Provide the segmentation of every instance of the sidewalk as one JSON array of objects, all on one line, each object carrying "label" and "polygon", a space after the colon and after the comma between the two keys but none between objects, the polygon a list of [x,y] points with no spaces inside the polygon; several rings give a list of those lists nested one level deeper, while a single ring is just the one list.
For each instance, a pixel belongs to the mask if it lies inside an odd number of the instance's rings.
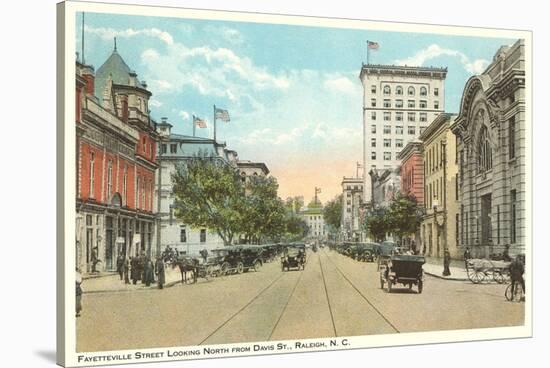
[{"label": "sidewalk", "polygon": [[451,264],[449,268],[451,273],[451,276],[443,276],[443,259],[441,258],[425,257],[426,262],[423,267],[425,274],[442,279],[448,280],[459,281],[469,281],[468,276],[463,261],[459,260],[451,260]]},{"label": "sidewalk", "polygon": [[[148,287],[139,281],[135,286],[130,279],[130,284],[125,284],[124,280],[120,280],[118,273],[106,272],[104,273],[84,276],[82,286],[83,294],[106,292],[135,291],[142,291],[154,289],[158,289],[157,278],[155,274],[155,283],[153,283]],[[173,286],[179,282],[181,282],[181,274],[178,267],[172,269],[172,267],[167,265],[165,268],[165,280],[164,289]]]}]

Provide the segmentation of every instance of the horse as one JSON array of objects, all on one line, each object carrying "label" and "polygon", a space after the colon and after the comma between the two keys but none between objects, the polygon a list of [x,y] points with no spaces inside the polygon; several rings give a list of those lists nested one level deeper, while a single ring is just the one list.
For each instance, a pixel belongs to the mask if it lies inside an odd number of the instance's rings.
[{"label": "horse", "polygon": [[198,259],[184,256],[180,258],[173,262],[173,267],[178,266],[181,274],[181,280],[182,284],[187,282],[187,275],[190,271],[192,274],[192,278],[193,283],[197,283],[198,267],[199,262]]}]

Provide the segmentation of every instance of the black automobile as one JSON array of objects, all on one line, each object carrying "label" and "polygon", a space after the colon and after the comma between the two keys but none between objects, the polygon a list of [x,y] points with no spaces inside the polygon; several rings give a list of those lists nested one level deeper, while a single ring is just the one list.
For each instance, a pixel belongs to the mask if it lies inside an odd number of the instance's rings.
[{"label": "black automobile", "polygon": [[282,271],[289,271],[291,268],[295,268],[304,270],[306,261],[305,244],[295,244],[287,246],[285,250],[281,259]]},{"label": "black automobile", "polygon": [[252,270],[259,271],[263,263],[262,257],[263,249],[258,246],[229,246],[221,248],[215,249],[211,251],[211,257],[209,257],[208,262],[220,275],[239,274]]}]

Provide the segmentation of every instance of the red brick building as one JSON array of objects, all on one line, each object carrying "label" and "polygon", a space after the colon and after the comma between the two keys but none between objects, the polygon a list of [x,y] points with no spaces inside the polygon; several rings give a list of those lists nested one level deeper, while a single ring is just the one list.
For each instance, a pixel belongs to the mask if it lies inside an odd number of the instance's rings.
[{"label": "red brick building", "polygon": [[423,205],[424,201],[424,171],[422,147],[422,142],[418,140],[412,140],[402,149],[398,155],[398,159],[401,160],[400,170],[401,182],[401,193],[407,195],[411,194],[415,197],[419,205]]},{"label": "red brick building", "polygon": [[155,171],[158,167],[156,158],[158,135],[155,130],[155,122],[151,119],[148,108],[148,101],[151,95],[145,83],[138,80],[136,73],[129,68],[116,49],[95,74],[93,67],[76,62],[76,171],[77,175],[76,222],[76,262],[83,272],[91,272],[94,254],[100,261],[95,269],[99,271],[116,269],[116,258],[119,253],[129,256],[138,254],[143,251],[150,255],[155,250],[154,237],[156,225],[155,202]]}]

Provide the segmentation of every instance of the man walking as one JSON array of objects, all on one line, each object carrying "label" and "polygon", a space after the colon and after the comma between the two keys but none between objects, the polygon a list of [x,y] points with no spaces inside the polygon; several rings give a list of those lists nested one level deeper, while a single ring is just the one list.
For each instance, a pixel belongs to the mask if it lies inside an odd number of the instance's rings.
[{"label": "man walking", "polygon": [[159,289],[163,289],[163,286],[165,282],[165,266],[162,257],[157,257],[156,262],[155,268],[157,276],[158,286]]},{"label": "man walking", "polygon": [[122,267],[124,280],[125,284],[130,284],[128,272],[129,272],[129,263],[127,258],[124,258]]},{"label": "man walking", "polygon": [[468,269],[468,262],[470,258],[471,260],[471,254],[469,248],[470,247],[466,247],[466,249],[463,256],[465,264],[465,268]]},{"label": "man walking", "polygon": [[445,250],[444,253],[444,261],[443,259],[444,265],[443,276],[449,276],[451,275],[450,268],[450,264],[451,260],[450,253],[448,250]]},{"label": "man walking", "polygon": [[120,252],[117,257],[116,266],[117,264],[117,272],[119,273],[120,279],[121,280],[123,280],[123,275],[124,271],[123,268],[124,264],[124,260],[125,260],[121,252]]}]

